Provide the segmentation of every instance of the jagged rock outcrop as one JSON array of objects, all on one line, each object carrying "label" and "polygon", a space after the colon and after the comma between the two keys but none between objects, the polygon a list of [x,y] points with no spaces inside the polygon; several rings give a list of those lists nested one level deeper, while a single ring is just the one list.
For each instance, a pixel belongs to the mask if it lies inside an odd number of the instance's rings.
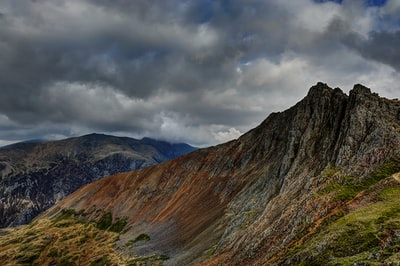
[{"label": "jagged rock outcrop", "polygon": [[[356,85],[348,96],[339,89],[333,89],[320,82],[311,88],[307,96],[293,107],[283,112],[271,114],[261,125],[233,141],[213,147],[200,150],[160,164],[136,171],[106,177],[80,189],[43,214],[39,219],[55,219],[69,210],[88,221],[97,221],[102,212],[109,212],[114,219],[126,217],[127,223],[116,244],[119,253],[144,263],[151,258],[151,254],[162,254],[166,265],[294,265],[306,261],[310,263],[318,257],[319,263],[325,264],[335,257],[321,252],[330,247],[332,239],[321,241],[317,246],[321,253],[306,250],[294,249],[312,237],[326,221],[377,201],[380,192],[400,185],[391,175],[400,171],[400,101],[381,98],[362,85]],[[367,245],[361,247],[353,252],[364,252]],[[137,241],[140,236],[147,236],[145,241]],[[396,221],[393,226],[400,226]]]},{"label": "jagged rock outcrop", "polygon": [[[317,220],[325,216],[332,208],[336,207],[335,203],[325,202],[322,198],[316,199],[314,194],[327,183],[326,176],[322,174],[324,169],[334,167],[341,170],[341,176],[354,176],[361,179],[365,177],[386,161],[400,159],[399,109],[400,102],[381,98],[376,94],[372,94],[369,89],[357,84],[348,97],[338,89],[332,90],[324,84],[320,83],[312,88],[305,99],[289,110],[269,118],[258,128],[243,137],[243,142],[247,142],[259,135],[262,139],[256,142],[260,150],[257,154],[264,152],[263,158],[268,158],[264,163],[274,165],[265,171],[264,183],[253,183],[240,194],[231,205],[234,213],[240,214],[243,209],[253,212],[253,221],[245,230],[240,229],[241,223],[230,223],[227,232],[233,232],[222,237],[226,239],[218,246],[220,254],[214,261],[236,264],[245,262],[249,265],[267,261],[306,231]],[[248,198],[254,198],[254,191],[260,191],[257,198],[250,207]],[[275,193],[270,200],[261,200],[263,196],[271,194],[271,187]]]},{"label": "jagged rock outcrop", "polygon": [[160,162],[174,158],[194,150],[191,146],[184,144],[172,144],[147,138],[139,140],[96,134],[52,142],[27,142],[8,146],[0,149],[0,227],[14,226],[27,223],[38,214],[51,206],[84,185],[105,176],[117,173],[129,171],[156,164]]}]

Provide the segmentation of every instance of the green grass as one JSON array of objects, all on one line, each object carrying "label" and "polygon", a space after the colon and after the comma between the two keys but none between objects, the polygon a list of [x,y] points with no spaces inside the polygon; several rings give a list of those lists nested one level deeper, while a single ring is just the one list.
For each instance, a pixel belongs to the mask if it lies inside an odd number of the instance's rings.
[{"label": "green grass", "polygon": [[[300,256],[302,265],[352,265],[357,262],[364,262],[380,264],[386,261],[398,261],[400,246],[400,237],[394,237],[391,244],[386,247],[381,245],[390,236],[391,232],[400,232],[400,186],[387,188],[381,192],[378,197],[378,202],[362,208],[341,217],[327,225],[318,233],[312,238],[308,240],[301,246],[292,248],[286,255],[291,257]],[[369,255],[380,253],[380,258],[368,259]]]},{"label": "green grass", "polygon": [[117,218],[114,223],[112,223],[108,230],[112,232],[118,233],[122,232],[125,227],[127,223],[128,218],[126,217],[122,217],[124,218]]},{"label": "green grass", "polygon": [[336,167],[332,165],[330,165],[320,174],[325,178],[331,178],[335,175],[340,172],[340,168]]},{"label": "green grass", "polygon": [[74,217],[76,213],[74,209],[63,209],[61,212],[61,214],[57,216],[56,220],[58,221],[59,220],[63,220],[68,219]]},{"label": "green grass", "polygon": [[377,170],[368,176],[361,179],[351,176],[347,176],[341,177],[339,181],[335,182],[330,178],[341,171],[338,168],[330,167],[321,174],[325,177],[331,179],[327,186],[321,191],[323,195],[333,193],[332,201],[340,201],[345,202],[353,198],[360,192],[366,189],[379,182],[379,181],[388,177],[395,173],[400,171],[399,162],[395,161],[388,161],[380,166]]},{"label": "green grass", "polygon": [[113,221],[112,212],[103,212],[101,216],[96,220],[92,221],[88,221],[86,217],[90,215],[90,213],[86,213],[82,211],[77,212],[73,209],[63,209],[61,212],[54,220],[56,222],[55,227],[69,227],[79,222],[84,224],[89,222],[93,222],[98,229],[111,232],[120,233],[125,227],[127,223],[127,217],[120,217],[116,218],[114,222]]}]

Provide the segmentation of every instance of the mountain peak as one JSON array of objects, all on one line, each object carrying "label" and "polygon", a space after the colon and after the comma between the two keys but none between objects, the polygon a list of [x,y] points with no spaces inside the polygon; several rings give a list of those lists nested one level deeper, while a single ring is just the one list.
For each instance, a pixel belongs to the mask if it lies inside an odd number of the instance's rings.
[{"label": "mountain peak", "polygon": [[[382,102],[387,101],[387,99],[380,97],[378,93],[372,92],[371,93],[371,89],[365,86],[357,83],[349,93],[349,100],[348,102],[349,108],[358,108],[356,109],[363,108],[365,113],[366,112],[370,112],[374,109],[379,107],[375,106]],[[385,112],[382,114],[386,116]]]},{"label": "mountain peak", "polygon": [[[329,95],[340,94],[344,94],[344,93],[341,89],[337,87],[338,88],[333,89],[327,85],[328,84],[322,82],[318,82],[318,83],[310,88],[307,97],[320,97]],[[374,95],[378,96],[378,94],[376,93],[372,93],[370,88],[367,87],[361,84],[355,84],[350,92],[350,96],[353,95]]]},{"label": "mountain peak", "polygon": [[325,101],[329,101],[333,98],[339,98],[344,99],[342,98],[347,98],[347,95],[339,88],[332,89],[332,88],[327,85],[327,84],[322,82],[318,82],[318,83],[310,88],[308,93],[306,97],[305,96],[306,102],[307,100],[309,104],[317,104],[322,101],[321,100]]},{"label": "mountain peak", "polygon": [[371,95],[372,93],[371,94],[371,89],[361,84],[355,84],[351,92],[350,90],[350,93],[358,94]]},{"label": "mountain peak", "polygon": [[318,83],[310,88],[308,93],[307,96],[310,97],[316,97],[324,95],[333,91],[327,84],[322,82],[318,82]]}]

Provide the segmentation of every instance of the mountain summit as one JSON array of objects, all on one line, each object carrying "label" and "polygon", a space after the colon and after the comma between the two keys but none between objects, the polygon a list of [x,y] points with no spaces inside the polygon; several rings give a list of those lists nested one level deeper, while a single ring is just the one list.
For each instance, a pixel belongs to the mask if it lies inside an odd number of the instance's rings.
[{"label": "mountain summit", "polygon": [[[383,207],[378,208],[371,221],[362,220],[356,213],[379,204],[396,206],[397,198],[390,196],[400,190],[396,172],[400,172],[400,102],[379,97],[363,85],[355,85],[348,96],[338,88],[333,89],[320,82],[312,87],[306,97],[286,111],[272,114],[256,128],[243,135],[238,139],[218,146],[202,149],[166,162],[140,170],[106,177],[80,189],[43,214],[28,231],[41,236],[39,223],[47,223],[56,228],[60,220],[72,222],[102,224],[107,217],[109,227],[96,226],[111,231],[119,224],[114,252],[109,250],[106,258],[103,252],[92,250],[94,258],[110,261],[123,261],[127,264],[159,262],[169,265],[291,265],[304,263],[308,265],[364,261],[377,250],[381,250],[387,237],[391,237],[391,248],[400,242],[400,215]],[[387,249],[385,255],[374,259],[388,262],[397,260],[396,253]],[[36,262],[47,263],[60,259],[39,253]],[[0,242],[10,241],[22,231],[8,233]],[[64,244],[59,240],[48,245],[60,249]],[[345,251],[339,241],[355,244]],[[339,227],[342,219],[346,219],[347,226]],[[81,259],[89,264],[90,259],[77,255]],[[390,213],[390,223],[383,218]],[[380,235],[382,241],[370,236]],[[59,233],[58,229],[53,232],[55,238]],[[70,256],[69,261],[77,260]],[[9,249],[16,248],[10,244]]]}]

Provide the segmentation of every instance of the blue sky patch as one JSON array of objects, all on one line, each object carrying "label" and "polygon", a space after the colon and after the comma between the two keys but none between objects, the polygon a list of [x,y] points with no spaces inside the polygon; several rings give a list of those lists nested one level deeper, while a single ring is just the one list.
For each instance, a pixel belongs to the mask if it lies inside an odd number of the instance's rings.
[{"label": "blue sky patch", "polygon": [[[364,0],[365,5],[368,6],[375,6],[379,7],[384,6],[387,2],[387,0]],[[340,4],[344,3],[343,2],[343,0],[315,0],[313,1],[317,3],[334,2]]]},{"label": "blue sky patch", "polygon": [[368,6],[376,6],[380,7],[385,5],[387,1],[388,0],[365,0],[365,4]]}]

